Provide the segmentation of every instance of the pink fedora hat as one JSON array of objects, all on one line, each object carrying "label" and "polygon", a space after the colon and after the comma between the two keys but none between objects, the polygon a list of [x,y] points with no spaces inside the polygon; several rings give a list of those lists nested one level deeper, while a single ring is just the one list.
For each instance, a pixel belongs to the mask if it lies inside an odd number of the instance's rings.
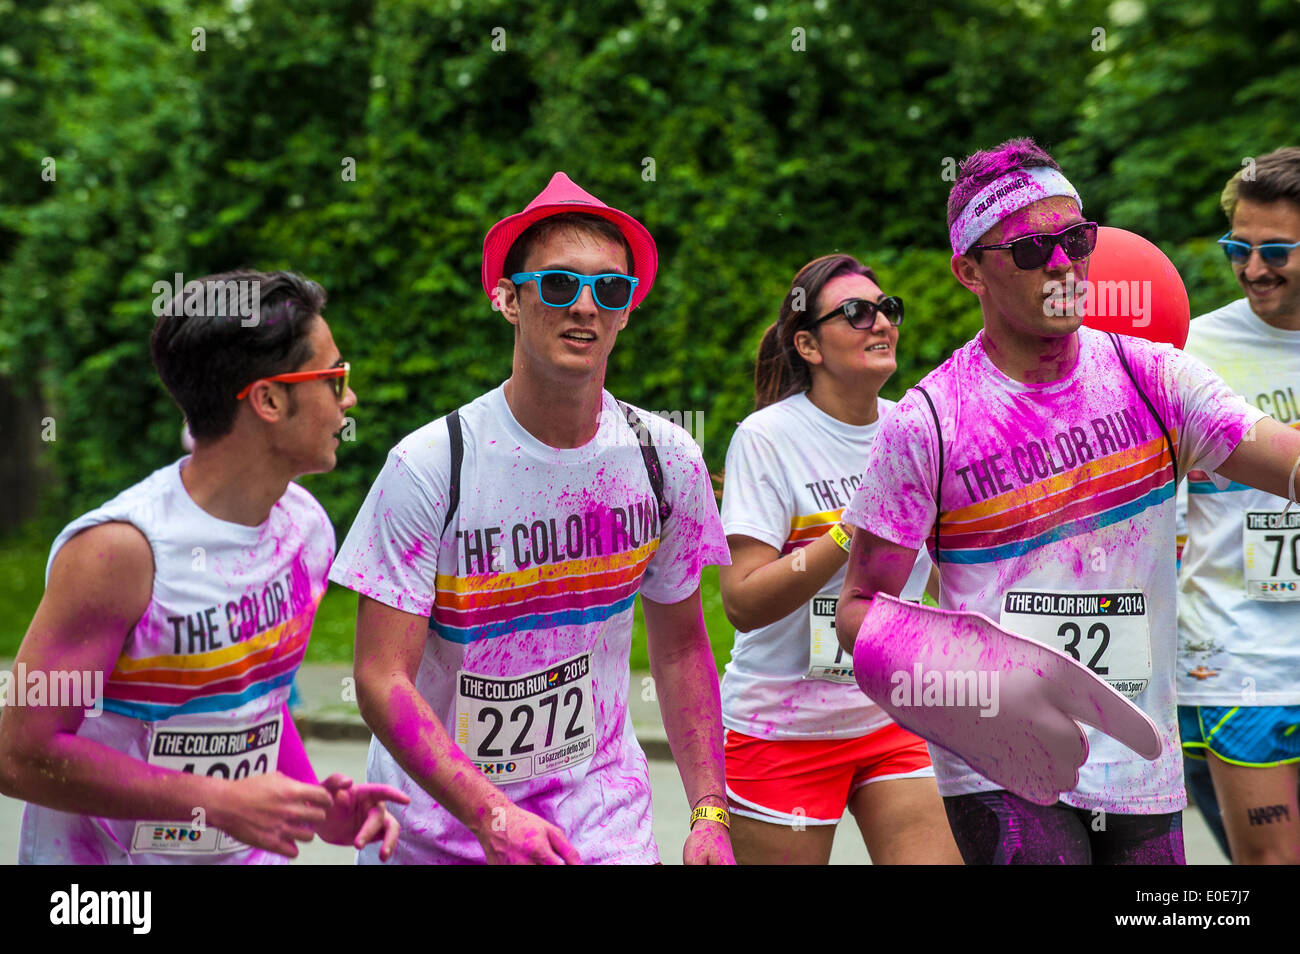
[{"label": "pink fedora hat", "polygon": [[628,309],[633,309],[645,298],[653,284],[657,268],[657,250],[653,238],[644,226],[628,214],[610,207],[579,187],[563,171],[557,171],[544,190],[521,212],[508,216],[497,223],[486,233],[483,248],[482,283],[485,294],[493,301],[497,282],[503,275],[504,261],[511,246],[529,226],[546,217],[563,213],[585,213],[605,218],[616,225],[631,247],[634,265],[633,275],[639,280]]}]

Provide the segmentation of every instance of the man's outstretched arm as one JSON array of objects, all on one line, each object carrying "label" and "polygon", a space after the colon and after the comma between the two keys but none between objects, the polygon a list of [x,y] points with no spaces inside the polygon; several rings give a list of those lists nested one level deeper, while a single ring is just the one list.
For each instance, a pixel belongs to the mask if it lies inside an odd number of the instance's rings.
[{"label": "man's outstretched arm", "polygon": [[363,595],[359,599],[355,655],[358,701],[364,720],[392,756],[423,789],[468,828],[482,844],[488,863],[514,863],[577,864],[580,856],[557,826],[513,804],[506,795],[489,781],[451,739],[441,721],[416,689],[415,679],[428,635],[428,618],[398,610]]},{"label": "man's outstretched arm", "polygon": [[[642,596],[641,603],[645,620],[650,663],[666,734],[688,798],[693,808],[699,803],[725,809],[726,805],[720,696],[717,672],[703,619],[699,588],[687,598],[675,604],[660,604]],[[735,864],[727,829],[718,822],[703,818],[692,827],[682,854],[686,864]]]},{"label": "man's outstretched arm", "polygon": [[[1258,421],[1218,469],[1217,473],[1233,481],[1288,499],[1296,499],[1291,496],[1293,490],[1300,493],[1300,474],[1294,471],[1300,456],[1300,432],[1267,417]],[[1295,485],[1288,483],[1295,472]]]}]

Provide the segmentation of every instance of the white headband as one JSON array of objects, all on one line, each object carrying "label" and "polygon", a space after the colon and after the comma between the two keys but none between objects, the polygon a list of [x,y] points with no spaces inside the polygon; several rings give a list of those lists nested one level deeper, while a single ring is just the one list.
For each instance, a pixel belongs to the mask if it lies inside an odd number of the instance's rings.
[{"label": "white headband", "polygon": [[1082,212],[1082,204],[1077,192],[1060,171],[1045,166],[1009,172],[986,186],[969,201],[950,228],[950,242],[955,254],[965,254],[977,240],[1005,217],[1036,201],[1053,196],[1066,196],[1074,199]]}]

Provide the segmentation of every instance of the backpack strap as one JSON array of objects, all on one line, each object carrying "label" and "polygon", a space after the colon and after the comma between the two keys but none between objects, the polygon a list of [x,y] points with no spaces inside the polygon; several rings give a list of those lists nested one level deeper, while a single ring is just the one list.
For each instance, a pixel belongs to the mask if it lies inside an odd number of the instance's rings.
[{"label": "backpack strap", "polygon": [[630,406],[621,401],[616,401],[628,425],[636,435],[645,468],[657,502],[661,529],[671,515],[672,510],[664,495],[664,479],[659,457],[649,430],[641,419]]},{"label": "backpack strap", "polygon": [[[649,430],[632,408],[620,401],[618,403],[628,425],[636,435],[645,467],[657,502],[661,527],[671,514],[671,506],[665,498],[663,473],[659,457]],[[463,430],[458,410],[453,410],[446,418],[450,442],[451,456],[450,468],[451,473],[446,514],[442,531],[444,535],[451,524],[459,505],[461,472],[464,454],[464,443]]]},{"label": "backpack strap", "polygon": [[941,499],[944,470],[944,456],[943,439],[940,421],[935,404],[926,390],[918,384],[913,388],[923,396],[931,412],[935,426],[938,448],[938,479],[936,485],[935,545],[934,564],[938,568],[940,548],[940,521],[942,512]]},{"label": "backpack strap", "polygon": [[1178,484],[1179,477],[1177,460],[1169,431],[1148,397],[1139,384],[1129,364],[1118,335],[1113,332],[1107,332],[1115,348],[1121,364],[1134,387],[1159,427],[1164,438],[1172,466],[1175,486]]},{"label": "backpack strap", "polygon": [[463,431],[458,409],[452,411],[446,418],[450,441],[451,457],[450,469],[451,473],[447,503],[447,509],[442,532],[444,536],[449,527],[458,508],[460,493],[460,481],[464,452],[464,444]]}]

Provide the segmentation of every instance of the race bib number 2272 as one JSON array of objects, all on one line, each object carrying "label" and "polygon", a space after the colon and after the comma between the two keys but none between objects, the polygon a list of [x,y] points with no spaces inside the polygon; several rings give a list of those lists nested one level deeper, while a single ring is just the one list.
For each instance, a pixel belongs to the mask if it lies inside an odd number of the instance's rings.
[{"label": "race bib number 2272", "polygon": [[531,674],[501,678],[459,671],[457,686],[456,740],[461,749],[488,777],[501,782],[522,780],[566,769],[591,758],[595,750],[595,719],[590,654],[583,654]]}]

